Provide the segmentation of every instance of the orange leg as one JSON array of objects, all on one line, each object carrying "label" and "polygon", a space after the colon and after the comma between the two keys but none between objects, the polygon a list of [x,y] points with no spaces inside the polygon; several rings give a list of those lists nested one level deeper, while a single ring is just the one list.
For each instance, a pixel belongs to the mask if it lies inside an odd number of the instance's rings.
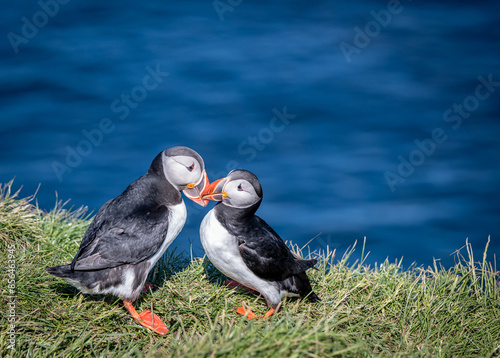
[{"label": "orange leg", "polygon": [[124,301],[124,305],[125,307],[136,321],[143,326],[154,331],[156,333],[163,335],[168,333],[168,329],[157,315],[152,312],[148,310],[141,312],[140,314],[136,311],[131,302]]},{"label": "orange leg", "polygon": [[272,308],[263,316],[258,317],[261,318],[262,318],[266,319],[275,313],[276,310],[273,308]]},{"label": "orange leg", "polygon": [[[256,318],[256,316],[251,310],[242,306],[238,308],[237,307],[236,312],[239,314],[245,316],[250,320]],[[266,319],[268,318],[275,313],[276,309],[272,308],[264,315],[257,318],[262,318]]]}]

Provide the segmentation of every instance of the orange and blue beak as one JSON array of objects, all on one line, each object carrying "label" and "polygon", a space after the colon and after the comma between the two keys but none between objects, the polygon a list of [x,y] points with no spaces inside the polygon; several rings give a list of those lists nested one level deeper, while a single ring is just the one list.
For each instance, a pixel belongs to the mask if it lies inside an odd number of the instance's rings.
[{"label": "orange and blue beak", "polygon": [[189,199],[202,206],[206,206],[210,200],[202,198],[208,191],[206,190],[210,187],[209,182],[207,175],[204,170],[199,180],[195,183],[191,183],[187,184],[187,188],[183,190],[184,193]]},{"label": "orange and blue beak", "polygon": [[226,183],[230,180],[226,177],[218,180],[214,182],[207,186],[202,197],[203,200],[222,201],[224,197],[228,196],[226,192],[224,190]]}]

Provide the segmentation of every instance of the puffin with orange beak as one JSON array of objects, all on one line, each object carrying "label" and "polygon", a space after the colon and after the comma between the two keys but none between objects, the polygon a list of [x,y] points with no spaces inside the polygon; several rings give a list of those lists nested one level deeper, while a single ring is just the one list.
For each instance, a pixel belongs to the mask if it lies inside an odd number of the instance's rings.
[{"label": "puffin with orange beak", "polygon": [[[270,308],[268,312],[261,317],[267,318],[273,314],[284,296],[307,298],[311,302],[322,301],[312,290],[309,279],[305,271],[313,267],[318,261],[314,259],[304,260],[292,253],[277,233],[262,219],[255,214],[262,201],[263,194],[260,182],[254,174],[245,170],[234,170],[226,177],[218,180],[209,185],[203,198],[220,202],[203,218],[200,230],[201,241],[207,256],[213,265],[225,275],[245,286],[261,293]],[[235,311],[252,319],[256,317],[251,310],[242,306]]]},{"label": "puffin with orange beak", "polygon": [[71,264],[46,268],[47,272],[63,279],[84,293],[101,294],[112,294],[123,299],[125,307],[139,324],[160,334],[166,334],[168,329],[156,314],[148,310],[138,314],[131,303],[140,295],[149,272],[183,228],[188,214],[181,193],[200,205],[207,206],[208,200],[202,198],[209,184],[202,157],[192,149],[185,147],[173,147],[158,154],[153,161],[147,173],[135,181],[120,195],[104,204],[98,212],[84,235],[79,249]]}]

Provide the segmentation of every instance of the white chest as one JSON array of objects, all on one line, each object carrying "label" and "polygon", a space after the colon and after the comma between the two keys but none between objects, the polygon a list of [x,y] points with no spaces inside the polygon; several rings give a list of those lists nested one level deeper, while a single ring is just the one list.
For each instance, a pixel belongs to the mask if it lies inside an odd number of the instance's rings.
[{"label": "white chest", "polygon": [[178,235],[182,229],[186,221],[187,215],[187,211],[183,200],[181,203],[174,206],[170,207],[170,213],[168,219],[168,227],[167,234],[158,252],[148,260],[151,264],[152,268],[158,260],[165,252],[170,245]]},{"label": "white chest", "polygon": [[200,239],[207,256],[214,266],[225,275],[235,280],[244,285],[260,292],[271,302],[279,302],[280,298],[279,291],[275,283],[261,279],[252,272],[244,262],[239,252],[237,238],[229,234],[216,218],[214,209],[205,216],[200,228]]},{"label": "white chest", "polygon": [[204,218],[200,227],[200,239],[206,254],[212,263],[227,276],[231,276],[221,268],[219,266],[223,267],[227,265],[223,264],[228,261],[232,262],[238,260],[240,257],[236,238],[230,235],[226,230],[219,222],[216,218],[214,210],[211,210]]}]

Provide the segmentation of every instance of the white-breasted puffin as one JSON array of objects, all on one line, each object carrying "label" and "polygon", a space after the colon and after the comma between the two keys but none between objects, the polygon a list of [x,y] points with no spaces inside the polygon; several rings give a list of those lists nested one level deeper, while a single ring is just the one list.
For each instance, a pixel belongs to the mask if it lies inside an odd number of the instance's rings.
[{"label": "white-breasted puffin", "polygon": [[[262,201],[263,194],[260,182],[254,174],[245,170],[234,170],[226,177],[218,180],[209,185],[203,198],[220,202],[203,219],[200,229],[201,241],[207,256],[213,265],[225,275],[245,286],[259,292],[265,299],[270,309],[263,317],[267,318],[273,314],[284,296],[307,297],[310,302],[322,301],[312,290],[309,279],[305,271],[313,267],[318,261],[314,259],[304,260],[294,255],[275,231],[262,219],[255,214]],[[250,320],[256,316],[250,310],[240,306],[236,311],[242,315],[246,315]]]},{"label": "white-breasted puffin", "polygon": [[140,295],[149,272],[153,267],[182,229],[186,221],[187,213],[181,191],[190,199],[203,206],[207,205],[208,201],[201,198],[209,184],[202,157],[192,149],[185,147],[173,147],[158,154],[153,161],[147,173],[135,181],[120,195],[104,204],[97,213],[84,235],[78,251],[71,264],[46,268],[47,272],[63,279],[84,293],[101,294],[112,294],[123,299],[125,306],[135,320],[142,325],[160,334],[165,334],[169,331],[157,315],[147,310],[139,314],[134,308],[132,304]]}]

